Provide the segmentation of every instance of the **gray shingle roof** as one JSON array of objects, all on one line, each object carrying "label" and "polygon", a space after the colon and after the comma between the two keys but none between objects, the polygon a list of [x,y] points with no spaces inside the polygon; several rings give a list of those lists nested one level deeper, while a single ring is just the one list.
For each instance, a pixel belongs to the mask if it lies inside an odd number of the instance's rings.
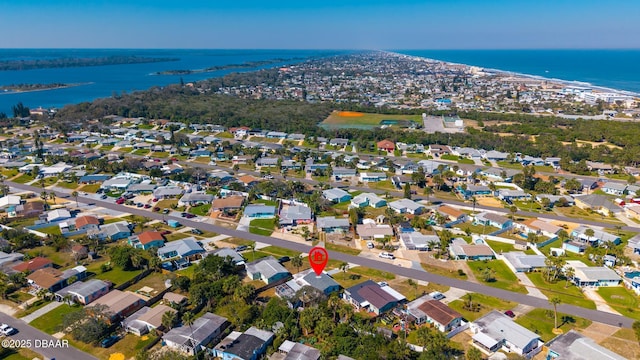
[{"label": "gray shingle roof", "polygon": [[625,358],[599,345],[593,340],[571,329],[570,331],[555,338],[548,343],[547,346],[550,350],[560,355],[560,359],[565,360],[583,360],[587,359],[610,360],[624,360]]},{"label": "gray shingle roof", "polygon": [[191,345],[191,339],[193,339],[196,344],[200,344],[219,329],[224,326],[227,321],[226,318],[207,312],[197,319],[194,322],[191,326],[182,326],[174,328],[164,335],[163,339],[182,345]]},{"label": "gray shingle roof", "polygon": [[540,336],[518,324],[505,315],[495,310],[488,313],[484,316],[474,321],[474,324],[479,327],[481,332],[490,337],[499,341],[504,339],[521,349],[525,348],[531,341],[541,338]]}]

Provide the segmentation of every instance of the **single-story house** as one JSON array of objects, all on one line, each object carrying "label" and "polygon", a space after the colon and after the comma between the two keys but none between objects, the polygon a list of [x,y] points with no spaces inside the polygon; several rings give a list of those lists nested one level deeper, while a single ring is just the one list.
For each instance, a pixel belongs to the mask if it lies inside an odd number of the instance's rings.
[{"label": "single-story house", "polygon": [[380,172],[362,172],[359,177],[361,182],[378,182],[383,181],[387,179],[387,177],[386,173]]},{"label": "single-story house", "polygon": [[496,227],[500,229],[507,229],[511,228],[513,224],[512,220],[500,215],[493,213],[486,212],[482,212],[475,215],[473,223],[476,225],[483,225],[492,226]]},{"label": "single-story house", "polygon": [[551,238],[556,237],[561,230],[564,230],[560,227],[545,221],[534,218],[531,218],[526,220],[521,223],[516,224],[519,230],[526,234],[533,233]]},{"label": "single-story house", "polygon": [[427,323],[430,324],[442,332],[447,333],[463,324],[462,315],[445,304],[437,300],[434,300],[430,295],[425,295],[407,304],[407,314],[414,319],[415,324],[419,325]]},{"label": "single-story house", "polygon": [[113,175],[101,174],[94,174],[90,175],[86,175],[82,176],[78,179],[78,183],[81,184],[90,184],[101,183],[111,178],[112,176]]},{"label": "single-story house", "polygon": [[389,152],[393,152],[395,149],[395,143],[387,139],[375,143],[378,150],[386,151]]},{"label": "single-story house", "polygon": [[495,254],[489,246],[482,244],[475,244],[471,245],[467,243],[464,239],[457,238],[452,241],[449,247],[449,251],[453,260],[490,260],[495,258]]},{"label": "single-story house", "polygon": [[20,205],[15,206],[15,216],[20,217],[33,217],[38,216],[44,212],[45,206],[44,202],[38,201],[30,201]]},{"label": "single-story house", "polygon": [[340,290],[340,285],[329,275],[323,272],[318,277],[312,269],[308,269],[294,275],[292,280],[290,280],[283,284],[276,287],[276,294],[281,297],[289,301],[292,305],[296,306],[300,299],[295,299],[296,293],[304,287],[309,286],[318,290],[327,295]]},{"label": "single-story house", "polygon": [[513,321],[512,319],[498,311],[493,310],[470,324],[470,329],[473,334],[472,339],[472,344],[480,349],[489,353],[493,353],[502,349],[507,352],[512,352],[528,359],[532,358],[542,350],[543,343],[538,335]]},{"label": "single-story house", "polygon": [[525,200],[527,199],[531,196],[522,190],[512,189],[499,189],[497,192],[497,197],[501,200],[509,202],[509,201],[520,200]]},{"label": "single-story house", "polygon": [[43,268],[36,271],[27,276],[27,282],[32,286],[39,289],[45,289],[51,292],[55,292],[67,286],[69,278],[74,277],[78,280],[83,280],[86,276],[86,268],[83,266],[76,266],[76,267],[62,271],[51,267]]},{"label": "single-story house", "polygon": [[289,271],[276,260],[272,255],[268,257],[259,259],[255,261],[245,264],[247,275],[251,280],[261,280],[267,284],[270,284],[286,278],[291,275]]},{"label": "single-story house", "polygon": [[20,205],[21,204],[21,200],[20,196],[11,195],[7,195],[3,197],[0,197],[0,209],[6,209],[7,207]]},{"label": "single-story house", "polygon": [[624,195],[627,188],[627,184],[616,182],[609,181],[607,182],[601,186],[601,190],[606,193],[609,194],[613,195],[620,196]]},{"label": "single-story house", "polygon": [[424,206],[409,199],[403,198],[392,202],[388,204],[388,207],[392,209],[398,213],[407,213],[415,215],[421,214],[425,208]]},{"label": "single-story house", "polygon": [[60,290],[55,293],[56,300],[62,302],[73,302],[84,305],[87,305],[109,292],[110,284],[104,281],[97,279],[91,279],[84,282],[78,281]]},{"label": "single-story house", "polygon": [[178,305],[185,304],[188,302],[188,298],[186,296],[172,292],[168,292],[163,295],[163,296],[162,300],[164,304],[168,304],[173,307]]},{"label": "single-story house", "polygon": [[53,263],[50,259],[38,256],[29,260],[21,262],[13,266],[12,265],[12,269],[17,272],[22,272],[31,273],[40,269],[49,268],[53,268]]},{"label": "single-story house", "polygon": [[230,257],[233,264],[237,266],[245,264],[245,260],[241,254],[233,249],[225,247],[226,248],[220,248],[215,250],[208,253],[208,255],[212,255],[221,257],[223,258]]},{"label": "single-story house", "polygon": [[504,260],[507,265],[512,271],[517,272],[528,272],[536,270],[545,268],[546,266],[545,262],[546,258],[544,255],[529,255],[519,251],[514,251],[508,252],[502,254]]},{"label": "single-story house", "polygon": [[178,206],[194,206],[202,204],[209,204],[213,201],[214,197],[213,195],[202,192],[192,192],[183,195],[178,201]]},{"label": "single-story house", "polygon": [[387,224],[377,224],[373,221],[368,221],[361,224],[356,225],[356,231],[359,237],[363,240],[375,240],[387,238],[390,239],[394,234],[393,228]]},{"label": "single-story house", "polygon": [[95,228],[99,226],[100,225],[100,221],[94,216],[88,215],[84,215],[86,216],[81,216],[76,218],[75,221],[75,226],[76,230],[86,230],[90,228]]},{"label": "single-story house", "polygon": [[573,206],[575,203],[574,198],[568,195],[557,195],[543,194],[539,194],[537,195],[536,196],[536,200],[540,203],[542,203],[545,198],[549,200],[549,206],[552,207],[562,202],[563,202],[568,206]]},{"label": "single-story house", "polygon": [[295,226],[299,224],[309,224],[313,222],[312,210],[308,207],[303,205],[289,205],[282,207],[279,218],[280,226]]},{"label": "single-story house", "polygon": [[124,239],[130,236],[131,232],[129,226],[121,222],[116,223],[112,223],[102,226],[100,230],[104,233],[105,237],[113,241]]},{"label": "single-story house", "polygon": [[320,360],[321,354],[319,350],[315,348],[305,345],[301,343],[295,342],[289,340],[285,340],[278,348],[278,352],[273,354],[268,360]]},{"label": "single-story house", "polygon": [[111,191],[123,191],[127,189],[131,185],[134,183],[134,179],[130,177],[124,177],[116,176],[118,177],[113,177],[106,180],[101,183],[100,189]]},{"label": "single-story house", "polygon": [[454,221],[462,222],[466,221],[467,215],[467,214],[457,209],[447,205],[443,205],[437,208],[436,207],[436,211],[447,218],[449,222],[456,222]]},{"label": "single-story house", "polygon": [[165,240],[161,232],[155,231],[146,231],[136,235],[130,236],[128,239],[128,244],[133,247],[145,250],[155,247],[159,248],[164,245]]},{"label": "single-story house", "polygon": [[461,185],[457,187],[457,191],[467,200],[473,197],[488,196],[492,195],[492,192],[489,187],[482,185],[473,185],[471,184],[466,186],[466,188],[462,187]]},{"label": "single-story house", "polygon": [[562,249],[566,251],[572,252],[578,254],[582,254],[586,251],[587,247],[587,244],[583,242],[573,241],[569,240],[565,240],[562,245]]},{"label": "single-story house", "polygon": [[180,187],[176,186],[161,186],[156,188],[153,192],[154,198],[161,199],[168,199],[177,197],[183,194],[184,190]]},{"label": "single-story house", "polygon": [[235,195],[227,197],[216,199],[212,201],[212,208],[211,206],[212,211],[216,211],[227,212],[241,209],[243,205],[245,198],[242,196]]},{"label": "single-story house", "polygon": [[187,259],[196,256],[205,252],[205,251],[197,242],[192,236],[188,238],[182,239],[166,243],[164,246],[159,248],[157,252],[158,257],[162,260],[175,259]]},{"label": "single-story house", "polygon": [[229,324],[226,318],[208,312],[196,319],[190,326],[184,325],[172,329],[162,336],[162,338],[167,347],[190,355],[194,355],[205,348],[206,345],[222,335],[223,331],[227,328]]},{"label": "single-story house", "polygon": [[236,331],[232,332],[218,344],[215,347],[212,352],[215,357],[224,360],[258,360],[266,351],[268,346],[272,343],[274,336],[273,332],[258,329],[254,327],[251,327],[243,333]]},{"label": "single-story house", "polygon": [[[618,236],[604,231],[599,229],[594,229],[585,225],[580,225],[571,232],[571,236],[573,236],[576,240],[588,243],[594,246],[605,243],[612,243],[616,245],[621,244],[621,238]],[[590,228],[593,232],[593,236],[589,236],[585,234]]]},{"label": "single-story house", "polygon": [[323,191],[323,196],[325,199],[334,203],[339,203],[347,201],[349,201],[352,197],[350,194],[343,190],[338,188],[331,188],[333,189],[328,189]]},{"label": "single-story house", "polygon": [[333,169],[332,176],[334,177],[336,181],[339,181],[345,178],[351,178],[356,176],[357,174],[357,170],[355,169],[340,167],[336,167],[334,168]]},{"label": "single-story house", "polygon": [[616,286],[620,284],[622,280],[620,276],[613,270],[605,266],[593,267],[588,266],[580,261],[575,260],[567,261],[567,266],[573,268],[574,272],[574,276],[571,280],[579,287],[593,287],[612,286]]},{"label": "single-story house", "polygon": [[368,280],[344,290],[343,296],[343,300],[355,307],[356,310],[364,310],[379,315],[394,308],[399,303],[404,302],[406,298],[390,287],[388,285],[384,286],[371,280]]},{"label": "single-story house", "polygon": [[115,289],[95,300],[90,306],[104,306],[110,317],[109,319],[111,323],[126,317],[132,314],[146,304],[146,300],[134,293],[129,291],[122,291]]},{"label": "single-story house", "polygon": [[152,308],[147,306],[143,307],[125,319],[122,323],[123,328],[128,332],[132,333],[138,336],[141,336],[153,330],[163,327],[162,323],[162,319],[165,313],[177,313],[177,310],[162,304],[160,304]]},{"label": "single-story house", "polygon": [[351,201],[351,206],[362,208],[368,206],[375,208],[379,208],[385,206],[388,202],[384,199],[383,199],[375,194],[371,193],[361,193],[353,198]]},{"label": "single-story house", "polygon": [[416,250],[427,251],[434,247],[440,246],[440,238],[436,235],[426,235],[419,232],[406,232],[400,234],[399,237],[402,247],[408,250]]},{"label": "single-story house", "polygon": [[350,223],[348,219],[344,218],[338,218],[331,216],[325,217],[320,217],[316,219],[316,226],[317,230],[327,233],[340,233],[348,232],[350,228]]},{"label": "single-story house", "polygon": [[575,205],[581,209],[586,210],[592,210],[608,217],[611,213],[616,213],[621,211],[621,208],[614,204],[609,197],[603,195],[593,194],[588,195],[578,196],[574,197]]},{"label": "single-story house", "polygon": [[61,208],[63,209],[59,209],[53,210],[47,213],[47,221],[50,222],[62,221],[63,220],[69,219],[72,217],[70,213],[67,209]]},{"label": "single-story house", "polygon": [[605,348],[597,343],[592,339],[574,330],[570,330],[569,332],[559,335],[546,344],[547,351],[546,360],[579,359],[617,360],[625,360],[626,358],[617,354],[610,350]]},{"label": "single-story house", "polygon": [[246,206],[243,212],[243,216],[252,219],[266,219],[273,218],[276,213],[276,208],[275,206],[260,204],[251,204]]}]

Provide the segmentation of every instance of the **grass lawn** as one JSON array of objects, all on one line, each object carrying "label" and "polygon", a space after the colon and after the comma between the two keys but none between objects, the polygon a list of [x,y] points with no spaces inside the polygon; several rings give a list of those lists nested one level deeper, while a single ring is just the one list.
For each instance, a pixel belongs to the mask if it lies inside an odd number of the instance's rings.
[{"label": "grass lawn", "polygon": [[195,207],[190,207],[188,211],[189,213],[201,216],[207,216],[211,207],[211,204],[201,204],[203,205],[193,206]]},{"label": "grass lawn", "polygon": [[521,164],[516,162],[504,161],[496,161],[497,165],[503,168],[515,169],[520,170],[523,168]]},{"label": "grass lawn", "polygon": [[150,151],[146,149],[137,149],[133,151],[132,154],[137,155],[149,155],[150,153]]},{"label": "grass lawn", "polygon": [[74,264],[73,258],[71,252],[55,251],[55,249],[49,246],[41,246],[29,250],[27,253],[31,256],[35,257],[40,255],[49,259],[59,266],[66,267]]},{"label": "grass lawn", "polygon": [[167,152],[153,152],[151,155],[151,156],[159,158],[165,158],[169,157],[169,153]]},{"label": "grass lawn", "polygon": [[640,320],[640,312],[638,309],[639,301],[637,296],[631,291],[624,287],[620,286],[621,287],[601,287],[597,290],[600,295],[613,308],[624,316]]},{"label": "grass lawn", "polygon": [[20,291],[16,291],[7,296],[9,299],[17,303],[21,303],[31,299],[35,296],[33,296],[25,292]]},{"label": "grass lawn", "polygon": [[471,222],[464,222],[466,223],[461,223],[454,226],[454,227],[459,229],[463,231],[467,231],[467,229],[469,229],[471,233],[478,234],[489,234],[493,232],[498,230],[498,228],[493,226],[476,225]]},{"label": "grass lawn", "polygon": [[527,211],[542,212],[542,206],[538,203],[534,201],[514,201],[513,204],[518,208],[523,211]]},{"label": "grass lawn", "polygon": [[34,177],[29,174],[23,174],[14,179],[12,181],[17,183],[24,184],[33,180],[34,180]]},{"label": "grass lawn", "polygon": [[19,171],[16,169],[10,169],[2,168],[2,170],[0,170],[0,174],[1,174],[7,178],[11,178],[17,175],[18,175]]},{"label": "grass lawn", "polygon": [[260,251],[266,252],[278,257],[286,256],[293,257],[300,255],[300,253],[292,250],[275,246],[269,246],[264,248],[260,249]]},{"label": "grass lawn", "polygon": [[30,325],[43,331],[49,334],[53,334],[61,330],[60,327],[63,321],[63,317],[68,314],[79,311],[83,308],[77,305],[75,306],[71,306],[67,304],[64,304],[33,320]]},{"label": "grass lawn", "polygon": [[100,150],[104,151],[108,151],[112,150],[114,146],[112,145],[102,145],[100,148]]},{"label": "grass lawn", "polygon": [[390,180],[383,180],[385,181],[371,182],[368,183],[369,187],[370,188],[384,190],[395,191],[399,191],[391,182]]},{"label": "grass lawn", "polygon": [[267,257],[271,255],[271,254],[258,250],[247,250],[242,252],[242,256],[246,259],[247,262],[251,262],[261,258]]},{"label": "grass lawn", "polygon": [[[165,279],[168,277],[161,273],[153,272],[147,276],[131,286],[127,290],[134,292],[146,286],[154,289],[156,291],[151,295],[154,295],[161,291],[165,289]],[[195,266],[191,265],[190,268]]]},{"label": "grass lawn", "polygon": [[126,359],[132,358],[146,345],[154,341],[155,337],[156,336],[147,334],[147,335],[140,337],[131,334],[127,334],[121,339],[109,348],[102,348],[98,346],[95,346],[78,341],[73,340],[70,336],[65,336],[64,339],[69,339],[69,344],[100,359],[108,360],[112,354],[120,353],[125,355]]},{"label": "grass lawn", "polygon": [[585,220],[600,221],[621,225],[624,224],[615,218],[608,217],[597,213],[593,213],[579,208],[575,206],[571,207],[555,207],[562,215],[568,217],[572,218],[576,218]]},{"label": "grass lawn", "polygon": [[514,245],[497,241],[486,240],[486,243],[497,253],[508,252],[515,251]]},{"label": "grass lawn", "polygon": [[338,245],[330,243],[325,243],[325,246],[326,250],[340,252],[352,255],[359,255],[361,251],[355,248],[345,246],[341,245]]},{"label": "grass lawn", "polygon": [[250,246],[254,244],[254,242],[249,240],[236,238],[227,238],[229,239],[225,239],[224,242],[232,244],[239,246],[243,245],[246,246]]},{"label": "grass lawn", "polygon": [[446,269],[442,267],[430,265],[429,264],[421,263],[422,268],[427,272],[435,274],[452,278],[462,279],[464,280],[468,279],[466,274],[460,276],[457,270],[452,270]]},{"label": "grass lawn", "polygon": [[467,264],[474,274],[477,279],[482,280],[482,273],[483,269],[488,268],[494,270],[495,277],[495,281],[489,282],[481,282],[484,284],[494,287],[514,292],[527,293],[526,288],[520,284],[517,278],[504,262],[500,260],[487,261],[489,262],[479,261],[473,261],[467,262]]},{"label": "grass lawn", "polygon": [[166,209],[164,208],[172,209],[170,208],[174,205],[177,205],[178,201],[179,200],[173,199],[167,199],[165,200],[160,200],[154,205],[162,209]]},{"label": "grass lawn", "polygon": [[[523,315],[516,314],[518,315],[515,322],[521,325],[539,335],[544,342],[550,341],[552,339],[556,336],[552,331],[554,326],[554,314],[553,310],[535,309],[528,313]],[[583,329],[589,326],[592,322],[589,320],[566,315],[567,314],[558,313],[558,324],[565,333],[572,329]],[[563,321],[563,319],[570,320],[568,321]]]},{"label": "grass lawn", "polygon": [[168,242],[178,240],[190,237],[191,235],[186,234],[182,232],[173,232],[173,233],[165,235],[165,238]]},{"label": "grass lawn", "polygon": [[273,233],[275,226],[275,219],[255,219],[251,220],[249,229],[251,233],[265,236],[269,236]]},{"label": "grass lawn", "polygon": [[27,348],[23,348],[19,349],[3,349],[3,351],[0,351],[0,358],[7,360],[31,360],[35,358],[39,358],[40,355],[31,350]]},{"label": "grass lawn", "polygon": [[112,269],[109,271],[103,273],[100,268],[102,264],[107,261],[98,261],[90,264],[86,266],[88,272],[96,273],[95,278],[99,279],[111,281],[116,286],[125,282],[133,278],[142,272],[142,270],[126,271],[123,270],[118,267],[112,265]]},{"label": "grass lawn", "polygon": [[493,310],[497,310],[503,312],[512,308],[517,305],[515,302],[507,301],[493,297],[476,293],[471,294],[473,303],[477,303],[481,304],[480,312],[474,312],[464,309],[464,304],[466,300],[466,296],[461,299],[455,300],[448,304],[451,308],[459,312],[466,320],[473,321]]},{"label": "grass lawn", "polygon": [[20,318],[28,315],[32,313],[50,303],[50,301],[46,301],[43,299],[38,299],[27,308],[27,309],[19,311],[13,315],[16,318]]},{"label": "grass lawn", "polygon": [[360,266],[354,268],[349,270],[353,273],[363,275],[361,276],[376,278],[380,278],[388,280],[392,280],[395,279],[395,275],[393,273],[381,271],[376,269]]},{"label": "grass lawn", "polygon": [[57,225],[53,225],[55,226],[51,226],[43,228],[38,229],[37,231],[47,234],[54,235],[61,235],[61,231],[59,226]]},{"label": "grass lawn", "polygon": [[347,128],[356,125],[364,125],[379,126],[382,120],[410,120],[421,123],[421,115],[389,115],[383,114],[361,113],[352,113],[353,116],[340,116],[345,114],[341,112],[333,111],[328,118],[323,121],[320,125],[330,127],[328,128],[337,127],[342,127]]},{"label": "grass lawn", "polygon": [[101,184],[86,184],[79,188],[78,191],[80,191],[90,193],[96,193],[100,188]]},{"label": "grass lawn", "polygon": [[118,149],[119,152],[130,153],[132,150],[133,152],[133,147],[122,147]]},{"label": "grass lawn", "polygon": [[596,309],[595,303],[593,301],[586,299],[578,287],[571,285],[565,288],[565,280],[559,280],[554,284],[546,282],[541,272],[534,272],[532,273],[526,273],[529,278],[541,292],[549,298],[556,296],[561,299],[562,303],[566,304],[579,306],[591,309]]},{"label": "grass lawn", "polygon": [[225,132],[221,132],[217,134],[216,133],[216,137],[221,138],[234,138],[234,135],[228,132],[224,131]]},{"label": "grass lawn", "polygon": [[59,181],[56,186],[68,189],[72,189],[72,190],[76,189],[79,185],[77,183],[73,182],[69,182],[62,180],[64,181]]},{"label": "grass lawn", "polygon": [[628,359],[636,359],[640,358],[640,346],[635,335],[633,330],[628,328],[622,328],[599,344],[604,347]]},{"label": "grass lawn", "polygon": [[370,279],[377,282],[393,280],[393,278],[389,279],[389,277],[394,276],[393,274],[385,273],[374,269],[358,266],[359,267],[349,268],[345,273],[341,271],[333,276],[334,280],[340,284],[344,288],[348,288],[355,285]]},{"label": "grass lawn", "polygon": [[19,228],[34,225],[36,218],[12,218],[6,225],[10,227],[17,228]]}]

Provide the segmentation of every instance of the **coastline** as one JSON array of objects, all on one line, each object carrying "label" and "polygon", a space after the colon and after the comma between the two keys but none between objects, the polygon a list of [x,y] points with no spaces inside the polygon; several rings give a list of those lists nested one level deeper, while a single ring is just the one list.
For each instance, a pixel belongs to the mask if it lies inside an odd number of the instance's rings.
[{"label": "coastline", "polygon": [[36,89],[28,90],[10,90],[8,91],[0,90],[0,95],[4,95],[19,94],[35,92],[50,91],[70,88],[82,86],[89,85],[93,84],[95,82],[82,82],[84,83],[79,83],[67,84],[64,86],[57,87],[51,88]]},{"label": "coastline", "polygon": [[595,91],[605,93],[614,93],[627,96],[640,97],[640,93],[631,91],[612,88],[609,87],[596,85],[589,82],[577,80],[570,80],[555,78],[550,78],[539,75],[535,75],[486,67],[453,62],[407,54],[390,51],[382,51],[382,52],[406,57],[421,61],[427,61],[457,66],[473,67],[481,69],[485,72],[527,79],[531,79],[541,81],[545,81],[561,85],[570,86],[587,87],[591,88]]}]

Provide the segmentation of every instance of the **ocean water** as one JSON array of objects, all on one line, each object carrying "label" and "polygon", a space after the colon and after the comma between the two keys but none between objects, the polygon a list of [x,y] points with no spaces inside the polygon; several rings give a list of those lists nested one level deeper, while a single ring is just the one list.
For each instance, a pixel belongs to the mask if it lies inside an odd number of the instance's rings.
[{"label": "ocean water", "polygon": [[[44,107],[58,107],[109,96],[123,91],[130,92],[180,82],[180,78],[187,82],[222,76],[227,73],[253,70],[301,61],[311,58],[335,55],[344,51],[316,50],[181,50],[77,49],[0,49],[0,61],[20,59],[28,60],[37,59],[49,59],[67,57],[101,57],[118,55],[161,58],[178,58],[179,61],[117,65],[59,68],[51,68],[15,71],[0,71],[0,85],[21,84],[39,84],[58,83],[83,85],[60,89],[18,93],[0,93],[0,111],[12,116],[11,107],[20,102],[31,108]],[[296,59],[254,68],[228,69],[214,72],[183,75],[153,75],[153,73],[169,70],[195,70],[216,66],[266,60],[271,59]]]},{"label": "ocean water", "polygon": [[494,69],[569,81],[585,82],[597,86],[640,93],[640,72],[637,67],[640,62],[640,49],[634,50],[393,50],[398,53]]}]

